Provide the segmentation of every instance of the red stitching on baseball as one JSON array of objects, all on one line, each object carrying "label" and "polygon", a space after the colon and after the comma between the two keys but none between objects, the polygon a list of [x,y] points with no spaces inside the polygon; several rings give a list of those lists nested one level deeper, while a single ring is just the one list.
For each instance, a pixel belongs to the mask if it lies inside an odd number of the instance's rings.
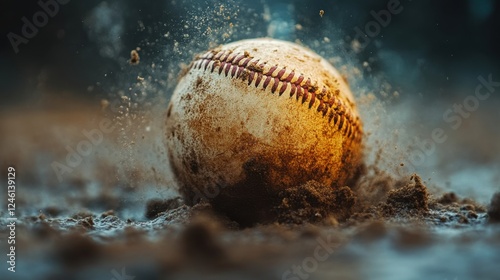
[{"label": "red stitching on baseball", "polygon": [[267,76],[263,85],[263,87],[265,90],[268,86],[272,78],[272,76],[268,75],[270,76]]},{"label": "red stitching on baseball", "polygon": [[225,61],[228,63],[232,63],[234,59],[236,56],[237,55],[232,56],[230,55],[232,54],[228,55],[228,59]]},{"label": "red stitching on baseball", "polygon": [[244,58],[246,57],[243,55],[239,55],[241,56],[237,56],[239,57],[235,59],[233,63],[236,64],[237,64]]},{"label": "red stitching on baseball", "polygon": [[[218,66],[218,74],[221,75],[223,71],[226,77],[230,74],[231,78],[242,78],[248,81],[249,87],[255,79],[255,87],[258,88],[263,80],[262,88],[266,90],[272,81],[271,93],[278,91],[280,97],[290,85],[290,99],[295,95],[295,99],[303,104],[309,100],[308,107],[310,110],[314,105],[318,96],[319,104],[315,111],[322,113],[322,116],[328,116],[328,121],[337,125],[340,132],[347,135],[347,138],[355,139],[361,135],[361,130],[358,124],[359,118],[354,116],[344,105],[344,102],[337,97],[341,92],[337,89],[328,101],[322,99],[328,94],[326,87],[319,88],[315,87],[310,78],[307,78],[300,74],[297,79],[293,81],[297,76],[293,69],[285,78],[286,68],[281,68],[277,65],[271,67],[264,73],[265,62],[259,64],[259,59],[255,60],[246,53],[242,54],[233,53],[230,51],[220,51],[216,53],[210,52],[198,57],[196,61],[192,64],[192,68],[207,70],[211,64],[210,72],[213,73]],[[273,74],[279,69],[279,71],[274,75]]]},{"label": "red stitching on baseball", "polygon": [[255,72],[251,71],[250,71],[248,79],[248,84],[249,86],[252,82],[254,78],[255,74]]},{"label": "red stitching on baseball", "polygon": [[249,57],[242,63],[242,65],[241,66],[246,68],[248,64],[251,60],[253,58]]},{"label": "red stitching on baseball", "polygon": [[277,69],[277,65],[272,67],[271,67],[267,73],[264,73],[264,75],[272,75],[273,72]]},{"label": "red stitching on baseball", "polygon": [[220,60],[220,58],[223,54],[223,52],[220,52],[216,54],[214,58],[213,56],[213,60],[216,60],[214,61],[219,60]]},{"label": "red stitching on baseball", "polygon": [[279,82],[279,78],[275,77],[277,78],[274,78],[274,82],[271,90],[272,93],[275,93],[278,87],[280,80]]},{"label": "red stitching on baseball", "polygon": [[282,85],[281,89],[280,89],[279,93],[280,97],[286,90],[288,85],[288,83],[283,82]]},{"label": "red stitching on baseball", "polygon": [[277,79],[281,79],[281,77],[285,74],[286,70],[286,68],[282,68],[284,69],[280,70],[276,76]]},{"label": "red stitching on baseball", "polygon": [[257,73],[257,78],[255,84],[255,88],[256,86],[257,88],[260,83],[263,77],[262,73]]}]

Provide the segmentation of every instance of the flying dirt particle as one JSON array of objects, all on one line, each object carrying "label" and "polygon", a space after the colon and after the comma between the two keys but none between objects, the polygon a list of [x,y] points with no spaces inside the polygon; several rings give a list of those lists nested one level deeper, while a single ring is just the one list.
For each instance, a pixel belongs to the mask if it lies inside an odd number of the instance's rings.
[{"label": "flying dirt particle", "polygon": [[144,78],[140,76],[137,76],[137,82],[143,82],[144,80]]},{"label": "flying dirt particle", "polygon": [[491,202],[488,208],[488,210],[489,222],[496,223],[500,223],[500,192],[498,192],[494,194],[491,200]]},{"label": "flying dirt particle", "polygon": [[361,52],[362,48],[362,47],[361,43],[357,40],[353,40],[352,42],[351,40],[351,49],[356,53],[357,53]]},{"label": "flying dirt particle", "polygon": [[296,24],[295,27],[295,29],[300,31],[301,29],[302,31],[303,27],[301,24]]},{"label": "flying dirt particle", "polygon": [[139,64],[140,60],[140,58],[139,54],[137,50],[132,50],[130,54],[130,59],[129,63],[132,65],[136,65]]},{"label": "flying dirt particle", "polygon": [[323,16],[325,12],[324,10],[320,10],[319,13],[320,17],[324,17]]},{"label": "flying dirt particle", "polygon": [[108,100],[104,99],[102,99],[100,103],[101,107],[101,110],[104,111],[108,108],[109,104],[110,104]]}]

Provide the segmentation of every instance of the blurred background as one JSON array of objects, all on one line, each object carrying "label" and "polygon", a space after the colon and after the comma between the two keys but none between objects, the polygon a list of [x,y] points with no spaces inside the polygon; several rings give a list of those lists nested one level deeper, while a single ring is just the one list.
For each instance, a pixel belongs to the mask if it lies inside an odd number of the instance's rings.
[{"label": "blurred background", "polygon": [[[97,83],[117,84],[116,75],[123,71],[121,62],[127,61],[131,49],[143,47],[143,62],[165,67],[176,61],[160,55],[178,42],[185,53],[204,49],[208,46],[202,43],[194,50],[187,50],[184,46],[185,42],[199,39],[192,35],[204,34],[209,26],[216,31],[221,25],[217,18],[208,18],[211,9],[226,4],[227,12],[221,11],[221,16],[236,16],[227,21],[240,24],[228,38],[217,38],[216,43],[244,38],[272,35],[292,40],[300,37],[305,44],[315,40],[322,40],[324,35],[342,33],[342,39],[356,34],[355,27],[365,30],[365,25],[374,19],[370,12],[387,9],[387,0],[365,1],[262,1],[150,1],[146,3],[134,1],[70,1],[66,5],[58,4],[59,10],[25,43],[18,43],[18,54],[7,36],[10,32],[22,36],[23,16],[33,23],[34,14],[43,10],[37,1],[5,1],[2,8],[2,23],[0,28],[2,36],[1,59],[2,107],[28,102],[33,103],[40,102],[40,82],[44,83],[44,90],[68,91],[72,94],[90,97],[105,93],[99,90],[89,94],[81,90]],[[363,58],[378,57],[376,69],[381,69],[392,80],[408,87],[411,92],[419,93],[425,99],[448,98],[459,93],[457,89],[475,83],[477,75],[498,72],[500,37],[499,2],[494,0],[424,1],[413,1],[401,0],[402,13],[395,15],[359,56]],[[319,10],[325,10],[324,18],[318,16]],[[294,24],[301,24],[303,28],[297,31]],[[269,30],[270,25],[279,31]],[[240,11],[230,10],[235,7]],[[38,21],[43,23],[43,17]]]},{"label": "blurred background", "polygon": [[[486,201],[499,186],[500,127],[496,124],[500,117],[498,89],[485,100],[470,100],[480,82],[478,76],[500,82],[500,1],[491,0],[399,1],[323,1],[189,1],[175,0],[153,1],[56,1],[37,1],[5,1],[1,9],[0,94],[2,167],[14,164],[24,165],[24,179],[33,184],[59,186],[64,184],[56,174],[54,162],[64,164],[66,158],[81,140],[83,127],[92,130],[104,118],[109,118],[118,128],[104,141],[113,143],[93,148],[93,156],[83,159],[83,164],[62,176],[72,180],[97,178],[95,168],[102,170],[103,161],[114,171],[105,180],[133,187],[134,180],[153,182],[158,186],[170,184],[161,142],[161,125],[162,111],[176,83],[177,72],[190,62],[194,54],[217,45],[245,38],[268,36],[301,43],[323,55],[345,74],[359,100],[368,138],[368,159],[399,176],[418,172],[432,185],[444,190],[451,190]],[[442,143],[430,142],[435,128],[441,128],[446,140]],[[458,112],[454,104],[463,105],[466,100],[474,111]],[[138,50],[140,61],[136,66],[130,63],[131,50]],[[377,152],[381,154],[384,162],[375,161]]]},{"label": "blurred background", "polygon": [[[0,24],[0,160],[1,175],[10,165],[16,168],[16,213],[18,220],[18,273],[9,279],[118,279],[126,257],[145,272],[131,275],[151,275],[152,271],[169,271],[178,265],[179,245],[189,247],[188,254],[207,251],[208,268],[213,264],[211,239],[244,240],[245,231],[228,231],[229,237],[196,225],[190,228],[179,243],[174,236],[188,219],[188,209],[177,202],[167,206],[173,210],[156,219],[154,206],[178,195],[170,173],[163,143],[163,116],[180,71],[190,63],[194,55],[209,48],[244,38],[271,37],[292,41],[309,47],[329,60],[347,79],[357,99],[365,130],[366,160],[370,173],[385,174],[408,181],[411,174],[418,173],[433,194],[451,192],[488,204],[493,193],[500,189],[500,0],[395,1],[309,0],[204,1],[172,0],[150,1],[109,0],[62,0],[2,1]],[[401,279],[396,272],[436,279],[486,278],[496,274],[498,234],[491,230],[477,233],[493,243],[471,243],[470,233],[476,230],[472,223],[463,236],[448,232],[426,251],[403,251],[397,254],[383,241],[378,246],[367,247],[362,236],[343,248],[317,279],[331,279],[333,271],[349,274],[360,272],[359,278]],[[280,250],[287,257],[299,257],[299,249],[310,255],[304,240],[291,239],[284,233],[284,249],[270,246],[272,254],[250,241],[234,260],[259,259],[253,266],[239,266],[224,279],[265,279],[262,275],[281,275],[289,266],[289,259],[277,266],[269,256]],[[0,237],[7,237],[6,191],[1,191]],[[403,242],[420,249],[426,241],[402,227]],[[377,225],[365,229],[371,234],[392,236],[391,232]],[[91,265],[79,278],[67,278],[85,261]],[[175,279],[201,279],[188,268]],[[257,227],[256,244],[279,234],[262,235]],[[240,267],[248,267],[256,273],[243,278]],[[314,239],[316,230],[311,228],[301,235]],[[7,253],[7,243],[1,242],[0,250]],[[0,261],[5,264],[6,253]]]}]

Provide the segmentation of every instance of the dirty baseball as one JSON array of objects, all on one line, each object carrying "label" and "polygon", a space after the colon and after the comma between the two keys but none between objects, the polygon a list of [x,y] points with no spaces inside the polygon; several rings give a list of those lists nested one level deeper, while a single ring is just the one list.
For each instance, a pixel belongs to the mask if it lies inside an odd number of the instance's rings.
[{"label": "dirty baseball", "polygon": [[252,39],[230,43],[198,55],[182,75],[166,111],[166,126],[165,139],[170,164],[180,189],[187,203],[193,204],[205,198],[218,210],[237,220],[246,221],[259,221],[266,218],[278,192],[313,180],[331,188],[343,187],[353,180],[361,163],[362,151],[362,126],[353,96],[346,82],[335,68],[324,59],[312,51],[298,44],[272,39]]}]

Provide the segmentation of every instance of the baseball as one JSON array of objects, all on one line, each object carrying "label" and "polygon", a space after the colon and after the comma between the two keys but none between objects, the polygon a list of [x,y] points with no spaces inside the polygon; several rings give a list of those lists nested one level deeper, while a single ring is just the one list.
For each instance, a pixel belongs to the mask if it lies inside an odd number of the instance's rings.
[{"label": "baseball", "polygon": [[272,39],[263,38],[238,41],[218,47],[196,57],[179,81],[166,112],[166,131],[165,140],[170,164],[182,194],[188,204],[194,204],[201,199],[207,200],[218,210],[238,221],[249,222],[261,221],[272,215],[271,210],[279,191],[314,180],[332,188],[349,184],[361,162],[362,126],[351,91],[337,70],[324,59],[309,49],[293,43]]}]

